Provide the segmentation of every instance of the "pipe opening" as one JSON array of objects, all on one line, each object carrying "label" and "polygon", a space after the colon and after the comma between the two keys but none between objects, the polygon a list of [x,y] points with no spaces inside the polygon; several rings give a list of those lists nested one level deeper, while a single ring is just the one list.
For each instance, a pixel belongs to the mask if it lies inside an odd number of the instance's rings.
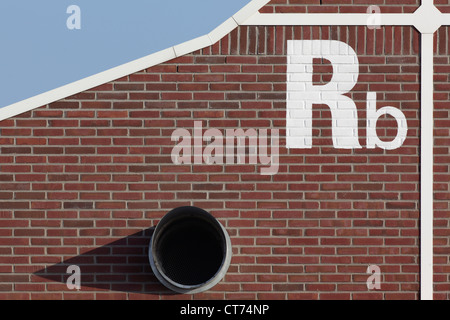
[{"label": "pipe opening", "polygon": [[149,251],[150,263],[155,274],[164,285],[175,291],[183,293],[194,293],[207,290],[219,282],[227,271],[231,257],[231,246],[229,237],[225,229],[214,217],[204,210],[193,207],[182,207],[173,210],[163,217],[154,232]]}]

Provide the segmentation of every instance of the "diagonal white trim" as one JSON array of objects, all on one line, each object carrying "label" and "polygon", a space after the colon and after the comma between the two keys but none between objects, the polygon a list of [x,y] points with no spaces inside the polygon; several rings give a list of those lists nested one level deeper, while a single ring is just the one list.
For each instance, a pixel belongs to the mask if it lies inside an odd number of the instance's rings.
[{"label": "diagonal white trim", "polygon": [[233,19],[237,22],[238,25],[241,25],[249,18],[254,14],[258,12],[259,10],[260,9],[268,3],[271,1],[269,0],[253,0],[243,8],[237,13],[233,15]]},{"label": "diagonal white trim", "polygon": [[209,36],[211,40],[212,44],[214,44],[233,31],[238,25],[236,21],[232,18],[230,18],[227,20],[221,25],[209,33]]},{"label": "diagonal white trim", "polygon": [[151,66],[159,64],[177,57],[173,48],[169,48],[143,58],[138,59],[133,61],[83,79],[58,88],[8,106],[0,109],[0,121],[37,108],[87,90],[122,77],[133,73],[138,72]]},{"label": "diagonal white trim", "polygon": [[179,57],[209,46],[213,44],[209,36],[205,35],[194,39],[175,46],[174,45],[174,50],[177,57]]},{"label": "diagonal white trim", "polygon": [[85,78],[60,87],[32,97],[10,105],[0,108],[0,121],[40,107],[101,85],[165,62],[175,58],[204,48],[214,44],[239,25],[243,21],[247,19],[257,12],[261,8],[267,4],[271,0],[253,0],[234,15],[208,34],[147,56]]}]

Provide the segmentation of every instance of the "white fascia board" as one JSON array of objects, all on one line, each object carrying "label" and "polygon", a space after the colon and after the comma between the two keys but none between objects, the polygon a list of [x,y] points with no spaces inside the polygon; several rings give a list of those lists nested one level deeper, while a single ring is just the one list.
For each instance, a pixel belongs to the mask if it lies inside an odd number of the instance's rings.
[{"label": "white fascia board", "polygon": [[211,40],[212,44],[214,44],[233,31],[238,25],[234,19],[230,18],[227,20],[218,27],[208,34]]},{"label": "white fascia board", "polygon": [[253,0],[244,7],[234,15],[233,16],[232,18],[236,21],[238,25],[242,25],[246,20],[256,13],[258,13],[259,9],[260,9],[268,3],[271,1],[269,0]]},{"label": "white fascia board", "polygon": [[13,117],[20,114],[46,105],[115,80],[176,58],[199,50],[214,44],[225,36],[249,17],[258,12],[260,8],[267,4],[271,0],[253,0],[232,17],[208,34],[150,55],[110,69],[71,83],[24,100],[18,102],[4,107],[0,109],[0,121]]},{"label": "white fascia board", "polygon": [[[243,22],[242,25],[294,25],[313,26],[334,25],[357,26],[359,25],[364,26],[368,25],[368,20],[374,16],[368,14],[357,14],[347,13],[343,14],[325,13],[324,14],[318,13],[286,13],[266,14],[256,13]],[[413,14],[380,14],[380,25],[404,25],[406,26],[415,24]]]},{"label": "white fascia board", "polygon": [[185,42],[178,45],[174,46],[174,50],[177,57],[183,56],[185,55],[212,45],[211,39],[210,39],[208,35],[205,35]]},{"label": "white fascia board", "polygon": [[60,87],[21,101],[0,109],[0,121],[31,110],[65,98],[115,80],[122,77],[135,73],[170,60],[176,58],[175,52],[173,48],[169,48],[150,55],[102,72],[85,78]]}]

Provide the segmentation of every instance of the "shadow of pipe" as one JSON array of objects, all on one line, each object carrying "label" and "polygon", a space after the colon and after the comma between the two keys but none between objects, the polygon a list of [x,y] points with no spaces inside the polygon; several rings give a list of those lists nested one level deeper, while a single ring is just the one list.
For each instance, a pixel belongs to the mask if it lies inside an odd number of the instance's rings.
[{"label": "shadow of pipe", "polygon": [[116,291],[130,293],[152,294],[163,295],[173,295],[178,294],[164,287],[154,275],[149,264],[148,254],[148,250],[152,235],[155,227],[151,227],[123,238],[71,258],[67,259],[60,263],[49,266],[34,273],[39,278],[34,281],[41,282],[52,282],[61,283],[65,285],[72,273],[67,273],[68,266],[75,265],[80,268],[81,276],[81,289],[92,291],[96,289],[100,291]]}]

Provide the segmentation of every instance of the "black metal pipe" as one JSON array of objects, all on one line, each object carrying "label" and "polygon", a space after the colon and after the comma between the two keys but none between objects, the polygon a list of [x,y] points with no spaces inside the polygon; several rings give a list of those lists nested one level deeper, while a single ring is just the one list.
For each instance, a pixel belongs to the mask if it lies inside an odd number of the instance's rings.
[{"label": "black metal pipe", "polygon": [[181,293],[196,293],[208,290],[219,282],[224,276],[229,266],[232,253],[231,242],[227,232],[217,219],[205,210],[195,207],[186,206],[174,209],[165,215],[158,224],[153,234],[149,249],[149,258],[152,269],[159,281],[171,290]]}]

